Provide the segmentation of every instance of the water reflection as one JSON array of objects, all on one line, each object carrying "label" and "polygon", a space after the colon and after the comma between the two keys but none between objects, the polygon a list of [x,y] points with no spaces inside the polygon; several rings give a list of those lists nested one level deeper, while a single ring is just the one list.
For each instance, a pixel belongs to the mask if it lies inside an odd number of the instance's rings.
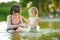
[{"label": "water reflection", "polygon": [[[11,33],[10,37],[12,37],[9,39],[14,40],[60,40],[60,34],[57,32],[53,33],[50,33],[46,35],[44,34],[40,34],[43,36],[35,37],[31,35],[27,36],[28,35],[24,36],[19,33]],[[34,35],[36,34],[31,33]]]},{"label": "water reflection", "polygon": [[[24,36],[20,35],[20,33],[11,33],[10,38],[12,40],[38,40],[39,38],[39,37],[27,36],[28,35]],[[32,34],[33,34],[33,33],[32,32]]]},{"label": "water reflection", "polygon": [[12,38],[9,39],[14,40],[20,40],[21,36],[20,35],[15,33],[11,33],[10,37]]}]

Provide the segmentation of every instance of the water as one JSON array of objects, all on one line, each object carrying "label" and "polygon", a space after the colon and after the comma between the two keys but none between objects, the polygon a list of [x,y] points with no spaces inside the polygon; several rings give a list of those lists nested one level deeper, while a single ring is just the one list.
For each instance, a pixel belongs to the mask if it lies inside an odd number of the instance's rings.
[{"label": "water", "polygon": [[[0,22],[0,40],[60,40],[60,24],[59,26],[60,20],[59,22],[57,21],[52,22],[48,21],[42,22],[40,25],[40,32],[33,32],[25,33],[27,32],[19,33],[9,33],[6,31],[7,25],[7,23],[3,21],[4,22]],[[56,18],[56,20],[57,20],[57,19]],[[44,20],[43,19],[43,21],[44,21]],[[52,20],[51,19],[51,21],[52,21]]]}]

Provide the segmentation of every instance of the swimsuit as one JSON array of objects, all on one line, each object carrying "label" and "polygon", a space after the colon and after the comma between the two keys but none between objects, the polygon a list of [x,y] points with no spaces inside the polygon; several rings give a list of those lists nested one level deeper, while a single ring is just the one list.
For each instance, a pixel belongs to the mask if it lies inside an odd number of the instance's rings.
[{"label": "swimsuit", "polygon": [[[17,24],[13,24],[12,21],[12,16],[11,18],[11,25],[19,25],[21,23],[20,18],[19,16],[19,22]],[[7,28],[7,32],[9,30],[14,30],[18,29],[18,27],[16,28]]]}]

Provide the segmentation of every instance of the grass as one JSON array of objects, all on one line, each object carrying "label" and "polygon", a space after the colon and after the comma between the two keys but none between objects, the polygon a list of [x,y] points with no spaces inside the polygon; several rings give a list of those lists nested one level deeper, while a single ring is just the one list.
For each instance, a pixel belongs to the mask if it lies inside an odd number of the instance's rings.
[{"label": "grass", "polygon": [[21,15],[22,15],[27,18],[28,18],[29,14],[28,15],[28,10],[26,8],[22,8],[24,9],[21,9]]},{"label": "grass", "polygon": [[9,13],[9,8],[7,7],[0,7],[0,21],[6,21],[6,18]]}]

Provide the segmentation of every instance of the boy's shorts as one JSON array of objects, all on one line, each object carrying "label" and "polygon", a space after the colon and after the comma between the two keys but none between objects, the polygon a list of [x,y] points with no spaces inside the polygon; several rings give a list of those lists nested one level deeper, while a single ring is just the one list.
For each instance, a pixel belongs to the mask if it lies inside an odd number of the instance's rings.
[{"label": "boy's shorts", "polygon": [[34,31],[38,30],[36,29],[38,28],[32,28],[29,30]]}]

